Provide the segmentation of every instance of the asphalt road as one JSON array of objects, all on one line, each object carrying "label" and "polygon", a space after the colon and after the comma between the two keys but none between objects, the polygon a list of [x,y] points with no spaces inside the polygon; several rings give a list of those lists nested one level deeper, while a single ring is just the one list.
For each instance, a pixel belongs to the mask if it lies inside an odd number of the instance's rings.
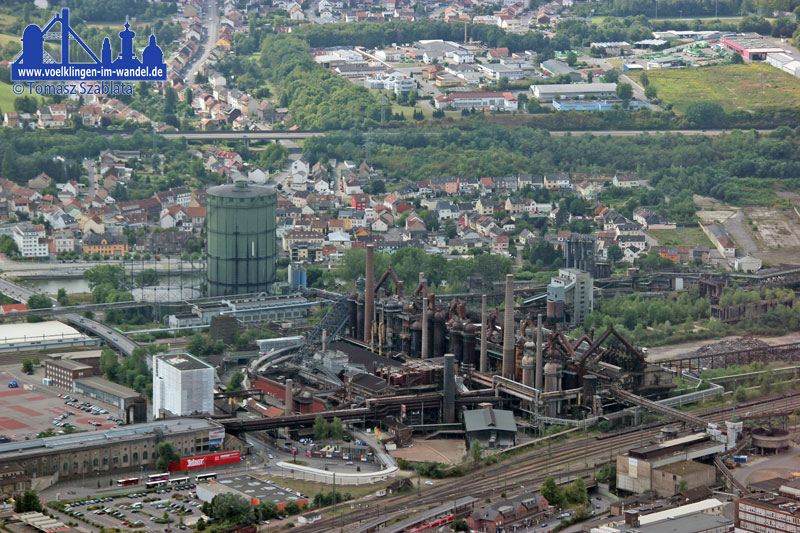
[{"label": "asphalt road", "polygon": [[0,293],[1,293],[22,303],[26,303],[31,296],[36,292],[21,286],[4,279],[0,279]]},{"label": "asphalt road", "polygon": [[195,77],[199,68],[209,57],[218,36],[219,22],[218,6],[216,0],[206,0],[204,3],[205,16],[203,17],[206,22],[205,42],[201,45],[203,51],[201,55],[194,61],[186,72],[184,78],[186,82],[186,86],[191,86],[194,82]]}]

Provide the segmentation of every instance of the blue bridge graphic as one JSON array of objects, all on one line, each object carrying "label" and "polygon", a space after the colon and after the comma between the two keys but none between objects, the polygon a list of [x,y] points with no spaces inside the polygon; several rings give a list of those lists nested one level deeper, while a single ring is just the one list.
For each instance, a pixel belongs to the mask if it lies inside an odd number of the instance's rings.
[{"label": "blue bridge graphic", "polygon": [[[154,35],[150,35],[149,44],[143,51],[141,61],[134,51],[134,43],[135,32],[130,29],[130,24],[126,21],[124,30],[119,33],[120,43],[120,53],[116,58],[112,58],[111,44],[107,36],[103,41],[100,58],[87,46],[69,25],[69,8],[63,8],[60,15],[56,14],[43,29],[34,24],[27,26],[23,33],[22,41],[23,49],[19,56],[11,65],[11,80],[16,81],[160,81],[166,80],[166,65],[163,59],[163,55]],[[74,40],[91,58],[95,63],[70,63],[70,44]],[[44,48],[45,41],[56,41],[61,40],[61,62],[57,62]],[[60,24],[61,32],[49,31],[56,23]]]}]

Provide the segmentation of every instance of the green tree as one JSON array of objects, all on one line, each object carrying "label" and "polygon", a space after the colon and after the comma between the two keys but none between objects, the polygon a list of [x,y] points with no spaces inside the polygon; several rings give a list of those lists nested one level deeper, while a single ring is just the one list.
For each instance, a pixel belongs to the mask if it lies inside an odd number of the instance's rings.
[{"label": "green tree", "polygon": [[328,431],[329,435],[332,440],[342,440],[344,436],[344,429],[343,422],[339,417],[334,417],[328,426]]},{"label": "green tree", "polygon": [[16,176],[16,166],[14,160],[14,154],[10,146],[5,149],[2,161],[0,165],[0,174],[3,178],[10,179],[14,179]]},{"label": "green tree", "polygon": [[32,372],[34,368],[32,359],[26,358],[22,360],[22,371],[26,373],[31,372]]},{"label": "green tree", "polygon": [[653,85],[648,85],[645,89],[644,93],[646,98],[649,100],[653,100],[657,98],[658,92],[655,86]]},{"label": "green tree", "polygon": [[136,274],[135,279],[135,284],[137,287],[154,286],[159,285],[159,277],[157,272],[153,269],[146,269]]},{"label": "green tree", "polygon": [[210,512],[212,517],[216,520],[223,523],[231,525],[247,524],[254,522],[254,513],[253,508],[249,501],[241,495],[232,493],[225,493],[214,496],[210,505]]},{"label": "green tree", "polygon": [[239,370],[238,370],[233,373],[226,387],[226,390],[231,391],[236,391],[241,390],[245,375]]},{"label": "green tree", "polygon": [[314,440],[319,441],[323,441],[329,437],[329,427],[327,422],[322,415],[318,415],[315,419],[313,426]]},{"label": "green tree", "polygon": [[542,484],[540,490],[541,495],[552,505],[560,507],[564,505],[564,496],[563,491],[556,483],[554,477],[547,477]]},{"label": "green tree", "polygon": [[570,51],[567,55],[566,60],[567,64],[571,67],[575,66],[578,60],[577,56],[574,52]]},{"label": "green tree", "polygon": [[733,64],[744,64],[744,59],[742,55],[740,53],[736,52],[736,53],[732,54],[730,58],[730,62]]},{"label": "green tree", "polygon": [[33,294],[28,300],[26,305],[28,309],[48,309],[52,307],[53,303],[51,299],[47,296],[43,294]]},{"label": "green tree", "polygon": [[734,400],[737,402],[743,402],[747,400],[747,393],[746,389],[742,386],[738,386],[735,391],[734,394]]},{"label": "green tree", "polygon": [[715,102],[701,101],[694,101],[687,106],[686,113],[686,117],[693,126],[704,128],[711,128],[719,126],[723,124],[725,116],[724,110],[720,104]]},{"label": "green tree", "polygon": [[2,235],[0,238],[0,252],[8,256],[14,255],[18,255],[19,251],[16,243],[12,237],[8,235]]},{"label": "green tree", "polygon": [[115,265],[98,265],[84,272],[84,277],[88,282],[91,292],[100,285],[107,284],[120,291],[125,291],[129,289],[128,281],[127,281],[124,270],[121,266]]},{"label": "green tree", "polygon": [[180,456],[171,442],[160,442],[157,447],[157,456],[156,469],[163,471],[167,471],[170,463],[171,462],[180,460]]},{"label": "green tree", "polygon": [[70,301],[67,293],[65,289],[63,288],[59,288],[57,294],[57,300],[60,305],[64,306],[68,306],[70,305]]},{"label": "green tree", "polygon": [[624,255],[622,250],[619,245],[613,244],[615,245],[610,246],[607,252],[608,259],[613,264],[615,264],[622,260]]},{"label": "green tree", "polygon": [[41,502],[37,493],[35,490],[29,490],[15,500],[14,506],[14,510],[16,513],[37,512],[42,512],[42,507]]},{"label": "green tree", "polygon": [[471,442],[470,448],[470,457],[475,465],[479,464],[482,458],[483,450],[481,445],[479,441],[476,439]]},{"label": "green tree", "polygon": [[678,484],[677,491],[679,493],[683,493],[684,491],[685,493],[688,488],[688,484],[686,480],[682,479]]},{"label": "green tree", "polygon": [[617,97],[625,102],[630,101],[633,97],[633,89],[631,85],[627,83],[618,83],[617,87],[615,92]]},{"label": "green tree", "polygon": [[588,491],[582,478],[579,478],[574,481],[566,488],[565,493],[566,499],[570,504],[585,505],[588,501]]},{"label": "green tree", "polygon": [[643,72],[640,78],[640,84],[645,88],[649,86],[649,79],[646,72]]}]

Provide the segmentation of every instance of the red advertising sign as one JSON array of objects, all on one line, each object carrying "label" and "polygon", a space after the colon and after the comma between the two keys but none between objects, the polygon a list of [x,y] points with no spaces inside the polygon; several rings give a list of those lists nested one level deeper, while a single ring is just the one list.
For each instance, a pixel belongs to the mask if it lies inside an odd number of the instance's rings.
[{"label": "red advertising sign", "polygon": [[224,452],[192,457],[183,458],[179,461],[174,461],[169,464],[169,471],[189,470],[199,468],[215,467],[228,464],[237,463],[241,461],[241,455],[239,451]]}]

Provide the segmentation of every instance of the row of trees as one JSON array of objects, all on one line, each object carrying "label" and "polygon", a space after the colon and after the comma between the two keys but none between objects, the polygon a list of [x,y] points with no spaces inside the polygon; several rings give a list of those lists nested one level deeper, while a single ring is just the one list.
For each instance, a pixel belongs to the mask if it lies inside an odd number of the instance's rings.
[{"label": "row of trees", "polygon": [[542,484],[540,490],[541,495],[552,505],[562,508],[574,505],[585,505],[589,502],[588,493],[585,483],[582,478],[578,478],[566,487],[562,487],[558,486],[553,477],[547,477]]},{"label": "row of trees", "polygon": [[106,378],[114,382],[134,389],[150,398],[152,397],[152,374],[147,365],[147,349],[138,346],[130,357],[126,357],[120,362],[115,352],[109,348],[104,348],[101,354],[100,363],[100,370]]},{"label": "row of trees", "polygon": [[344,435],[344,427],[343,422],[340,418],[334,417],[329,423],[323,416],[318,415],[315,419],[313,427],[314,439],[317,441],[333,440],[338,441],[343,439]]},{"label": "row of trees", "polygon": [[[800,129],[784,127],[766,136],[753,132],[735,131],[723,137],[668,135],[627,137],[575,136],[557,137],[531,126],[508,127],[469,121],[449,128],[430,128],[424,132],[413,130],[396,131],[391,134],[374,133],[371,138],[372,144],[370,162],[392,180],[405,178],[420,179],[440,175],[456,175],[473,177],[514,175],[523,172],[539,175],[562,171],[609,174],[619,171],[637,171],[647,176],[661,199],[658,206],[677,205],[693,214],[691,194],[712,196],[724,201],[751,201],[741,190],[740,180],[746,178],[779,180],[788,188],[800,186]],[[306,140],[304,154],[311,162],[330,158],[360,160],[364,157],[364,136],[360,131],[334,133]]]},{"label": "row of trees", "polygon": [[[439,286],[446,285],[448,291],[463,292],[468,277],[480,278],[486,281],[502,281],[506,274],[511,272],[511,262],[509,258],[497,255],[481,254],[469,259],[453,259],[449,261],[440,255],[428,255],[423,250],[415,248],[403,248],[391,254],[375,253],[375,269],[376,279],[391,265],[399,279],[403,281],[407,291],[413,290],[418,281],[420,272],[424,272],[429,286]],[[335,271],[336,278],[352,282],[365,271],[366,253],[363,248],[347,250]]]}]

